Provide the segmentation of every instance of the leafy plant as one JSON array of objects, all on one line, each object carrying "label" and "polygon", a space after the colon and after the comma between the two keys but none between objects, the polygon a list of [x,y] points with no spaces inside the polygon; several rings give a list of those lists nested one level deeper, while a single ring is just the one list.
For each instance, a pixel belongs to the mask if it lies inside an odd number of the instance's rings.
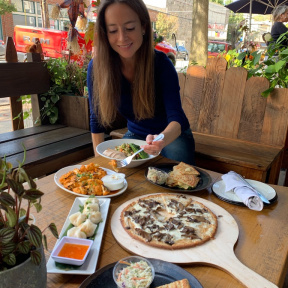
[{"label": "leafy plant", "polygon": [[[43,244],[47,250],[47,241],[46,236],[42,234],[48,228],[57,239],[58,237],[57,227],[52,223],[42,231],[36,225],[30,224],[31,216],[30,211],[33,206],[38,214],[42,209],[41,198],[44,193],[37,189],[37,186],[33,179],[26,173],[23,166],[26,156],[26,152],[24,148],[24,160],[19,164],[18,168],[12,169],[12,165],[4,159],[0,158],[0,249],[0,271],[14,267],[30,257],[32,262],[38,266],[41,262],[41,254],[39,250]],[[22,207],[26,200],[26,210]]]},{"label": "leafy plant", "polygon": [[17,10],[14,4],[11,3],[7,0],[0,0],[0,16],[4,15],[4,14],[13,12],[17,11]]},{"label": "leafy plant", "polygon": [[61,95],[67,95],[71,94],[81,96],[85,95],[85,89],[87,80],[87,70],[90,57],[86,54],[83,66],[81,67],[75,62],[68,63],[65,59],[59,58],[54,59],[52,58],[47,61],[47,68],[49,72],[51,78],[51,82],[49,91],[45,93],[41,94],[40,99],[43,103],[43,106],[40,111],[42,120],[47,117],[48,117],[50,123],[55,124],[58,119],[58,112],[57,102],[61,99]]},{"label": "leafy plant", "polygon": [[223,55],[226,59],[228,63],[228,67],[244,67],[248,72],[248,78],[253,76],[257,76],[264,77],[268,79],[270,83],[270,87],[262,93],[262,96],[266,97],[272,92],[274,88],[288,88],[288,74],[287,70],[288,52],[288,48],[281,43],[285,40],[288,35],[288,31],[279,37],[276,43],[271,41],[262,55],[262,51],[255,51],[251,53],[247,51],[239,53],[235,50],[231,50],[225,55]]}]

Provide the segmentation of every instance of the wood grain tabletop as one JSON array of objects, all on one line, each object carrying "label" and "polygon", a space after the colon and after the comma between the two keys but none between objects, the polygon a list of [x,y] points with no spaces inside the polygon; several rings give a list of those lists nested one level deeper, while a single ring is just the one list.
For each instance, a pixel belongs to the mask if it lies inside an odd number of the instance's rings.
[{"label": "wood grain tabletop", "polygon": [[[238,240],[234,247],[234,253],[241,263],[266,279],[279,287],[283,287],[288,265],[287,253],[288,249],[288,187],[270,185],[276,190],[278,197],[276,201],[259,212],[250,210],[246,207],[231,204],[218,199],[212,192],[210,188],[195,192],[193,196],[202,198],[222,207],[233,216],[239,228],[239,235]],[[158,157],[139,167],[123,169],[121,172],[125,173],[128,187],[124,193],[111,199],[110,205],[98,260],[96,270],[116,261],[131,254],[116,242],[111,230],[111,219],[115,211],[119,206],[133,198],[147,194],[172,191],[154,185],[147,181],[144,174],[148,166],[155,164],[173,162],[158,155]],[[35,211],[36,225],[43,229],[50,223],[54,222],[60,232],[72,206],[76,196],[61,189],[54,183],[54,174],[37,180],[38,188],[45,193],[42,199],[43,210],[37,215]],[[192,264],[176,264],[193,274],[205,288],[225,287],[230,288],[247,287],[224,270],[217,267],[209,266],[204,263],[194,263]],[[48,273],[47,288],[78,287],[89,276],[85,275],[57,274]],[[83,162],[80,164],[97,163],[101,166],[109,169],[108,160],[99,156]],[[50,232],[46,232],[48,243],[48,248],[51,252],[56,241]],[[221,174],[206,170],[212,178],[212,183],[221,179]],[[47,262],[51,253],[46,251]]]}]

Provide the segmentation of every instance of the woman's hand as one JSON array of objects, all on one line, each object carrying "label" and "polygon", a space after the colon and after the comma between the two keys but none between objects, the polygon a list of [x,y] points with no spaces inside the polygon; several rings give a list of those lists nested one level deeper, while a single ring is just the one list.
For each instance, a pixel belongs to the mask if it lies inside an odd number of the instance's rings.
[{"label": "woman's hand", "polygon": [[140,147],[145,149],[144,150],[144,151],[149,154],[152,155],[159,155],[161,151],[165,146],[164,138],[163,140],[158,140],[160,141],[151,142],[159,135],[154,135],[149,134],[146,138],[146,141],[148,145],[144,145]]}]

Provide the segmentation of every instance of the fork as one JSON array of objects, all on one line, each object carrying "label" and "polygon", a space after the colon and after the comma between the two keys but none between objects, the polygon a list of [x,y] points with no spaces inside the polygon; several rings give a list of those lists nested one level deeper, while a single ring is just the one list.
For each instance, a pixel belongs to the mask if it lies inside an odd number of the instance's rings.
[{"label": "fork", "polygon": [[[136,152],[132,155],[124,159],[119,161],[118,159],[117,161],[117,168],[122,168],[130,164],[133,158],[138,154],[144,150],[142,147],[141,149]],[[156,141],[160,141],[160,140],[164,139],[164,134],[159,134],[152,142]]]}]

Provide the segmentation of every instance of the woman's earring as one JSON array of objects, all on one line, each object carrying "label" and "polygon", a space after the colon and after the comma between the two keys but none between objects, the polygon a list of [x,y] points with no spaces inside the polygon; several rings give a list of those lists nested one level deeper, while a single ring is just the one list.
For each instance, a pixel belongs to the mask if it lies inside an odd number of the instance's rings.
[{"label": "woman's earring", "polygon": [[146,34],[144,33],[141,35],[144,36]]}]

